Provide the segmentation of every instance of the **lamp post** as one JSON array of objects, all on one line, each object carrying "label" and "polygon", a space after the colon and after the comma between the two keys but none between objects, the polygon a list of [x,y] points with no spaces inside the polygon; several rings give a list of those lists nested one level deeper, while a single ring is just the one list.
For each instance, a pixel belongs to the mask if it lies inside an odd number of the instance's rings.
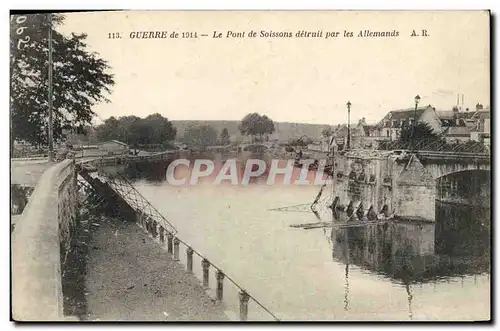
[{"label": "lamp post", "polygon": [[348,121],[347,126],[348,130],[347,139],[347,149],[350,150],[351,139],[350,124],[350,110],[351,104],[349,100],[346,105],[347,105],[348,115]]},{"label": "lamp post", "polygon": [[48,31],[48,156],[49,162],[54,162],[53,139],[53,99],[52,82],[53,78],[52,69],[53,64],[52,63],[53,59],[52,58],[52,15],[50,12],[48,15],[49,26]]},{"label": "lamp post", "polygon": [[411,139],[410,142],[411,150],[413,150],[414,146],[414,133],[415,125],[417,118],[417,110],[420,99],[421,99],[419,95],[417,94],[414,99],[415,103],[414,115],[412,123]]}]

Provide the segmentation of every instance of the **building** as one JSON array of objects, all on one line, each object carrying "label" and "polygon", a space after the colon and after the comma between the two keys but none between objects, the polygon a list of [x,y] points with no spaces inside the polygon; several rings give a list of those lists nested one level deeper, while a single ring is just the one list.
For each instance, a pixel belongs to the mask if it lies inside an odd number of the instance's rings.
[{"label": "building", "polygon": [[[490,108],[485,108],[480,104],[476,104],[476,111],[462,110],[458,107],[454,107],[452,110],[437,110],[430,105],[424,107],[393,110],[388,113],[375,125],[367,125],[363,117],[359,122],[350,125],[351,137],[351,149],[377,149],[380,143],[384,141],[397,141],[400,136],[402,128],[406,126],[410,126],[416,122],[428,124],[433,130],[437,134],[448,142],[466,142],[470,140],[482,142],[489,147],[490,141]],[[348,124],[337,125],[330,140],[330,145],[340,150],[347,148]]]},{"label": "building", "polygon": [[130,149],[128,145],[125,143],[115,140],[111,140],[103,143],[99,145],[99,150],[107,154],[121,154],[128,153]]},{"label": "building", "polygon": [[395,110],[389,112],[372,130],[374,135],[377,135],[382,138],[393,141],[398,140],[403,127],[412,125],[415,121],[426,123],[437,133],[441,133],[442,129],[441,120],[432,106],[429,105],[425,107]]},{"label": "building", "polygon": [[474,141],[478,141],[484,143],[486,146],[490,146],[491,134],[490,132],[491,128],[491,115],[489,107],[483,109],[482,105],[478,105],[476,111],[471,118],[474,123],[474,127],[471,128],[470,139]]},{"label": "building", "polygon": [[468,107],[465,111],[460,111],[458,107],[454,107],[451,111],[438,111],[436,112],[441,121],[442,129],[442,135],[445,140],[449,142],[465,142],[470,140],[483,142],[484,144],[489,145],[490,137],[490,108],[483,108],[482,104],[477,103],[475,111],[469,111]]},{"label": "building", "polygon": [[[361,118],[357,123],[352,123],[350,126],[350,130],[351,140],[350,144],[351,149],[376,149],[378,145],[378,141],[380,137],[376,134],[375,125],[367,125],[365,118]],[[347,146],[347,140],[349,128],[348,128],[347,124],[343,124],[337,126],[334,131],[333,136],[331,143],[336,145],[339,150],[344,150]]]}]

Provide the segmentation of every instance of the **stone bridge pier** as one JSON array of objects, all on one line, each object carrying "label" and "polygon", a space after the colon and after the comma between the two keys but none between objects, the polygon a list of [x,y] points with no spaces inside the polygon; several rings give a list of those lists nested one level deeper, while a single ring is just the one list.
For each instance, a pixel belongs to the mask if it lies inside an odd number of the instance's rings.
[{"label": "stone bridge pier", "polygon": [[471,195],[477,193],[481,200],[489,201],[490,191],[489,173],[490,169],[490,158],[485,156],[463,155],[454,155],[447,153],[438,153],[422,152],[412,153],[385,151],[349,151],[334,157],[334,171],[333,175],[335,204],[334,208],[346,211],[350,214],[355,213],[358,218],[373,218],[381,214],[411,220],[435,221],[435,200],[439,199],[447,202],[464,203],[475,203]]}]

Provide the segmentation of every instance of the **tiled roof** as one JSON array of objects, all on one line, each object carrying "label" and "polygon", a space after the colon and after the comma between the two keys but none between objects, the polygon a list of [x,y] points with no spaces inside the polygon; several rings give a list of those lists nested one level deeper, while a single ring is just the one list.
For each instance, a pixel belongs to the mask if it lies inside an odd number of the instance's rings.
[{"label": "tiled roof", "polygon": [[473,116],[474,112],[468,111],[462,111],[444,110],[446,111],[438,110],[440,111],[436,111],[436,115],[442,120],[451,120],[457,118],[461,119],[465,119],[469,118]]},{"label": "tiled roof", "polygon": [[[418,120],[421,116],[430,106],[425,107],[421,107],[416,109],[412,108],[395,110],[389,112],[376,126],[379,127],[387,127],[391,126],[392,121],[396,121],[395,126],[400,128],[405,120],[408,124],[410,118],[415,118],[413,119]],[[387,120],[388,124],[384,124]]]}]

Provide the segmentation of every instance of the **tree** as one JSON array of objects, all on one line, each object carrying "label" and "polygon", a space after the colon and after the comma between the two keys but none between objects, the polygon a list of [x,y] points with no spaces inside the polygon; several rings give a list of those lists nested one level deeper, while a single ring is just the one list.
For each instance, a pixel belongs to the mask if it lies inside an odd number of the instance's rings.
[{"label": "tree", "polygon": [[312,141],[310,138],[306,137],[302,137],[298,139],[293,139],[289,140],[288,145],[289,146],[290,146],[294,149],[297,147],[305,147],[313,142]]},{"label": "tree", "polygon": [[177,130],[169,120],[160,114],[156,113],[146,117],[143,122],[149,129],[151,143],[157,144],[161,144],[174,140],[176,136]]},{"label": "tree", "polygon": [[112,140],[119,140],[133,146],[144,145],[162,145],[175,139],[177,130],[169,120],[160,114],[155,113],[143,119],[136,116],[124,116],[119,118],[111,117],[107,119],[97,128],[98,136],[101,141]]},{"label": "tree", "polygon": [[53,64],[53,78],[52,82],[53,94],[53,136],[56,141],[63,137],[62,130],[71,127],[82,127],[89,124],[94,114],[92,107],[99,103],[108,101],[105,95],[111,93],[110,89],[114,84],[113,76],[107,72],[110,68],[106,61],[102,60],[97,53],[88,51],[85,41],[87,34],[72,34],[69,38],[54,30],[57,25],[63,24],[64,16],[52,14],[52,24],[46,14],[36,14],[24,16],[11,16],[10,64],[11,86],[10,106],[11,116],[11,148],[15,140],[23,140],[39,146],[48,143],[48,32],[50,27],[52,34]]},{"label": "tree", "polygon": [[119,120],[112,116],[104,121],[104,123],[100,125],[96,128],[97,134],[97,138],[101,141],[116,140],[120,140],[120,124]]},{"label": "tree", "polygon": [[229,135],[228,130],[229,129],[225,128],[221,131],[220,140],[220,144],[224,146],[231,144],[230,143],[230,139]]},{"label": "tree", "polygon": [[258,135],[260,141],[262,141],[263,136],[266,135],[272,134],[275,130],[274,122],[270,118],[265,115],[261,115],[257,113],[252,113],[246,115],[241,122],[239,126],[239,129],[242,135],[252,136],[252,140],[253,142]]},{"label": "tree", "polygon": [[433,129],[428,123],[422,122],[417,122],[414,126],[410,125],[404,125],[401,130],[400,136],[398,140],[405,146],[409,146],[412,144],[416,145],[417,144],[428,143],[433,142],[439,139],[439,136],[435,133]]},{"label": "tree", "polygon": [[208,146],[217,144],[217,133],[215,129],[209,125],[202,124],[204,125],[192,125],[187,128],[186,129],[183,136],[183,141],[188,145],[204,149]]}]

